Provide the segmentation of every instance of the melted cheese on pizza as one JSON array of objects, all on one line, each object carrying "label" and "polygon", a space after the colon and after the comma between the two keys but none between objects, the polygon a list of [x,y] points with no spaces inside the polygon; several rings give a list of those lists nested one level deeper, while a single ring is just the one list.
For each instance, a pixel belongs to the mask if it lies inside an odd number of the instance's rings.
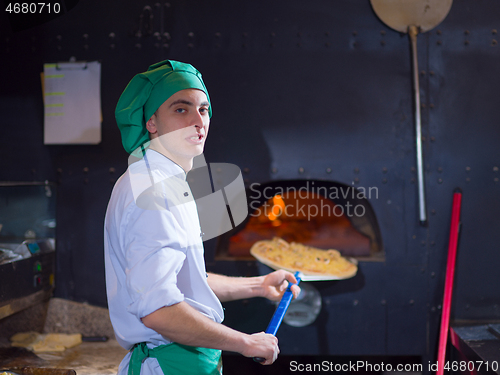
[{"label": "melted cheese on pizza", "polygon": [[258,241],[252,247],[250,252],[257,258],[264,258],[267,262],[272,264],[279,268],[296,271],[300,271],[307,275],[329,275],[341,278],[345,278],[353,276],[357,271],[357,266],[344,257],[336,250],[324,250],[293,242],[289,243],[280,238],[276,237],[269,241]]}]

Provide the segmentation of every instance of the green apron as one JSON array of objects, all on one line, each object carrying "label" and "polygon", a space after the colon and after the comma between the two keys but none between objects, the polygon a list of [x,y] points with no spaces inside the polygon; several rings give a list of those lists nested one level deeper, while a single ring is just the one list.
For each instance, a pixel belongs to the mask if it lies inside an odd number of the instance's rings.
[{"label": "green apron", "polygon": [[164,374],[165,375],[218,375],[222,374],[222,362],[220,350],[187,346],[176,343],[161,345],[150,350],[144,342],[134,346],[129,365],[128,375],[140,375],[141,368],[143,361],[147,358],[156,358]]}]

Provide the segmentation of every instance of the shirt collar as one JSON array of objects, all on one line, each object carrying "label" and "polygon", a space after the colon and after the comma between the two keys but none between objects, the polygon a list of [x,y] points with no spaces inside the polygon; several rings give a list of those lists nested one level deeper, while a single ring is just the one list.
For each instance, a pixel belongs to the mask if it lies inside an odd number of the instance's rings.
[{"label": "shirt collar", "polygon": [[183,168],[179,165],[167,157],[157,151],[151,149],[147,149],[146,154],[147,161],[150,165],[150,168],[156,168],[160,170],[169,176],[174,176],[186,181],[187,174]]}]

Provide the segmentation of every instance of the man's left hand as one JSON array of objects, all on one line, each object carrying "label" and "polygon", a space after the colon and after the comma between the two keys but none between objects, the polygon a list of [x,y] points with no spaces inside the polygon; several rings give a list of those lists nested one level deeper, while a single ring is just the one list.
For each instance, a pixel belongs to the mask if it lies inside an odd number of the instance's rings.
[{"label": "man's left hand", "polygon": [[[263,297],[267,298],[274,301],[279,301],[286,290],[289,284],[289,283],[296,284],[297,280],[293,274],[287,271],[283,270],[279,270],[271,273],[263,277],[262,287],[263,291]],[[300,289],[298,285],[292,285],[291,290],[293,294],[294,298],[297,298],[300,292]]]}]

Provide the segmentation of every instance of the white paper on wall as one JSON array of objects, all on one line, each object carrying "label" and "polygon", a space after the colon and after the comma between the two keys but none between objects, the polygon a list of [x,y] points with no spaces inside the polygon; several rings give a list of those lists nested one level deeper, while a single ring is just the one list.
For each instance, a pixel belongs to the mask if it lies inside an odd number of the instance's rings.
[{"label": "white paper on wall", "polygon": [[96,62],[72,62],[52,64],[44,64],[44,86],[44,144],[97,144],[101,142],[101,111],[100,88],[100,79],[101,63]]}]

